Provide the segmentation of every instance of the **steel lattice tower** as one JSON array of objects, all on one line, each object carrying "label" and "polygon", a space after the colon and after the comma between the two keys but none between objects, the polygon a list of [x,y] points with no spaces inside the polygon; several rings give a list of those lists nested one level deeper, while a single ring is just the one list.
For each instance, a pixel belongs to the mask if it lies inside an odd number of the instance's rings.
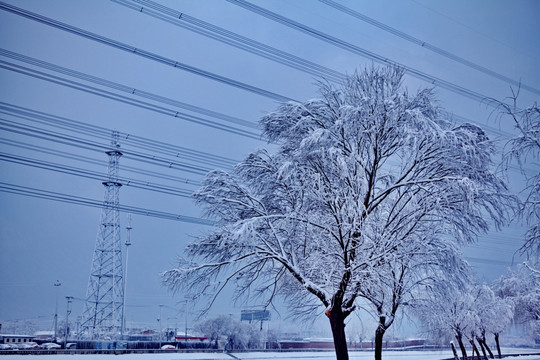
[{"label": "steel lattice tower", "polygon": [[96,338],[105,335],[115,338],[120,334],[122,322],[122,308],[124,299],[122,258],[119,213],[119,190],[122,185],[118,180],[119,160],[123,153],[119,151],[118,132],[114,131],[112,135],[111,149],[105,153],[108,155],[108,179],[103,182],[105,189],[105,195],[101,215],[101,220],[97,236],[87,291],[85,308],[82,319],[82,332],[85,337]]}]

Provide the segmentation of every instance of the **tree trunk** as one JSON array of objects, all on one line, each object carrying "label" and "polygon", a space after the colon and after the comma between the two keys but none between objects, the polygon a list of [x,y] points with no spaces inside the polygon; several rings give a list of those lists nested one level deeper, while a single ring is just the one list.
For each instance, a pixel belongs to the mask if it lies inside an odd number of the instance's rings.
[{"label": "tree trunk", "polygon": [[494,359],[494,356],[486,341],[485,334],[482,339],[482,341],[488,353],[490,358],[493,359]]},{"label": "tree trunk", "polygon": [[500,346],[499,339],[499,335],[500,334],[496,333],[493,335],[495,336],[495,340],[498,353],[498,358],[500,359],[502,358]]},{"label": "tree trunk", "polygon": [[386,329],[384,325],[385,320],[383,316],[380,321],[381,321],[375,332],[375,360],[382,360],[383,339]]},{"label": "tree trunk", "polygon": [[475,358],[475,353],[476,355],[476,360],[480,360],[479,355],[478,349],[477,348],[475,344],[474,338],[473,336],[470,340],[469,338],[469,342],[471,346],[472,358],[474,360]]},{"label": "tree trunk", "polygon": [[474,337],[472,336],[469,341],[471,345],[472,349],[472,358],[474,359],[476,352],[476,356],[477,360],[480,360],[480,355],[478,349],[475,344]]},{"label": "tree trunk", "polygon": [[486,360],[488,359],[485,347],[484,348],[484,343],[483,343],[481,338],[480,337],[476,337],[476,339],[481,348],[484,360]]},{"label": "tree trunk", "polygon": [[339,306],[337,309],[333,308],[326,312],[326,314],[329,318],[333,336],[334,344],[336,355],[336,360],[347,360],[349,359],[348,355],[346,338],[345,333],[345,322],[344,324],[345,317]]},{"label": "tree trunk", "polygon": [[458,342],[460,349],[462,353],[462,360],[468,360],[467,355],[467,353],[464,345],[462,340],[462,336],[461,333],[457,333],[459,334],[456,334],[456,338]]},{"label": "tree trunk", "polygon": [[459,358],[454,344],[452,341],[450,342],[451,346],[454,356],[454,360],[459,360]]}]

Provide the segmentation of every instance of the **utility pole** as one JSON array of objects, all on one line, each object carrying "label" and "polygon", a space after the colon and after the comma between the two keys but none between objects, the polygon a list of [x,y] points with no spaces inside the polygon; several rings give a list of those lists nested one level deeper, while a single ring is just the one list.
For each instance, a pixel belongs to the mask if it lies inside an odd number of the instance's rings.
[{"label": "utility pole", "polygon": [[80,340],[80,330],[81,316],[78,316],[77,319],[77,340]]},{"label": "utility pole", "polygon": [[161,304],[159,305],[160,309],[160,313],[158,321],[159,323],[159,339],[160,347],[161,349],[162,341],[162,309],[164,305]]},{"label": "utility pole", "polygon": [[54,339],[55,343],[57,341],[58,327],[58,289],[61,284],[58,279],[54,284],[54,285],[56,289],[56,303],[54,321]]},{"label": "utility pole", "polygon": [[123,279],[124,283],[123,290],[123,297],[122,316],[121,323],[122,321],[121,330],[121,337],[123,340],[125,328],[125,318],[126,296],[127,283],[128,263],[128,251],[129,247],[131,244],[130,235],[132,227],[131,226],[131,214],[128,214],[128,226],[126,227],[127,233],[127,238],[125,244],[126,248],[125,271],[124,277]]},{"label": "utility pole", "polygon": [[188,308],[189,300],[193,300],[188,296],[184,296],[185,302],[185,307],[184,311],[185,317],[185,342],[187,345],[188,335]]},{"label": "utility pole", "polygon": [[72,302],[73,296],[66,296],[67,303],[66,312],[66,323],[65,328],[64,347],[65,350],[67,342],[69,330],[69,316],[71,312],[70,305]]}]

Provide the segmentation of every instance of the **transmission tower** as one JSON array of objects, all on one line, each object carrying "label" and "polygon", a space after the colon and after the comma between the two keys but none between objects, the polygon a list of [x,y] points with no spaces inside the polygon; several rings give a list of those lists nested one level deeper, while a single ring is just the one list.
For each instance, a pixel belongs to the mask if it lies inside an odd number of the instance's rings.
[{"label": "transmission tower", "polygon": [[122,185],[118,180],[119,160],[123,153],[119,151],[118,132],[114,131],[112,135],[111,149],[105,152],[108,156],[108,179],[103,182],[105,189],[105,195],[101,215],[101,220],[96,240],[91,269],[88,283],[85,307],[82,320],[82,332],[85,337],[98,338],[105,335],[114,338],[120,335],[122,324],[122,310],[124,299],[122,259],[119,213],[119,190]]}]

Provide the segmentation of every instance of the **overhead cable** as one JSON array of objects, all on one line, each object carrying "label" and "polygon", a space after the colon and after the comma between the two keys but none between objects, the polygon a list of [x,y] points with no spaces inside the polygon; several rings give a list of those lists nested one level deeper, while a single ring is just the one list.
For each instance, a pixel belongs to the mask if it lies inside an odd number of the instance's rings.
[{"label": "overhead cable", "polygon": [[461,86],[428,74],[416,69],[372,52],[330,35],[263,8],[244,0],[225,0],[236,5],[293,29],[304,33],[310,36],[317,38],[330,44],[382,64],[397,66],[403,68],[409,74],[417,78],[432,84],[477,101],[481,102],[488,98],[487,96]]},{"label": "overhead cable", "polygon": [[[71,194],[67,194],[55,192],[29,187],[19,185],[0,182],[0,192],[10,193],[29,197],[56,201],[66,203],[81,205],[98,208],[103,208],[103,201],[100,201],[83,197],[76,196]],[[136,215],[140,215],[154,217],[164,219],[210,226],[215,225],[214,221],[188,216],[153,210],[137,207],[125,205],[119,205],[118,207],[119,211]]]},{"label": "overhead cable", "polygon": [[[138,100],[134,100],[124,96],[93,87],[67,79],[48,74],[18,65],[0,60],[0,68],[54,83],[103,97],[162,114],[171,116],[231,133],[261,141],[261,136],[257,134],[228,126],[212,122],[208,120],[197,117],[160,106]],[[478,123],[478,122],[445,111],[441,111],[449,118],[458,118],[462,122],[469,122]],[[505,133],[493,127],[483,124],[482,127],[489,129],[493,132],[506,137],[511,136],[507,132]]]},{"label": "overhead cable", "polygon": [[74,89],[130,105],[145,109],[191,122],[227,132],[257,140],[262,139],[259,134],[212,121],[210,120],[184,113],[173,109],[134,99],[78,82],[49,74],[16,64],[0,60],[0,68],[10,71]]},{"label": "overhead cable", "polygon": [[[225,157],[166,143],[161,141],[146,138],[122,132],[118,132],[122,147],[133,147],[156,152],[176,158],[182,158],[197,162],[224,168],[229,168],[235,165],[239,161]],[[42,124],[81,134],[99,138],[105,141],[109,141],[112,129],[102,127],[67,118],[57,116],[50,114],[11,104],[0,102],[0,114],[2,113],[25,120]]]},{"label": "overhead cable", "polygon": [[[6,119],[0,119],[0,130],[7,131],[18,134],[55,142],[66,145],[70,145],[89,150],[104,152],[110,149],[110,145],[97,143],[86,139],[69,136],[64,134],[26,125],[22,125]],[[123,155],[125,158],[137,160],[142,162],[179,170],[188,170],[191,172],[203,175],[211,171],[213,169],[177,161],[172,161],[169,159],[149,154],[122,149]]]},{"label": "overhead cable", "polygon": [[[103,181],[107,178],[107,174],[96,172],[81,168],[73,167],[67,165],[49,162],[32,158],[25,157],[7,153],[0,152],[0,161],[3,161],[12,163],[36,168],[90,179],[94,180]],[[118,182],[122,184],[122,186],[129,186],[135,188],[177,196],[188,198],[191,198],[193,191],[176,187],[148,182],[130,178],[122,177],[118,177]]]},{"label": "overhead cable", "polygon": [[392,34],[412,43],[443,56],[454,61],[493,77],[536,94],[540,95],[540,90],[516,80],[515,80],[497,72],[489,69],[483,66],[470,61],[453,53],[447,51],[429,43],[412,36],[378,21],[350,8],[331,0],[319,0],[319,1],[340,11]]},{"label": "overhead cable", "polygon": [[113,89],[145,98],[176,106],[182,109],[187,110],[211,117],[240,125],[257,130],[259,126],[255,123],[224,114],[172,99],[131,87],[97,77],[60,66],[37,59],[4,49],[0,48],[0,55],[56,72],[90,82]]},{"label": "overhead cable", "polygon": [[216,74],[209,72],[157,54],[102,36],[96,34],[55,20],[0,1],[0,9],[56,28],[115,48],[121,50],[185,71],[241,89],[255,93],[263,96],[268,97],[280,102],[294,101],[293,99],[279,95],[275,93]]},{"label": "overhead cable", "polygon": [[[129,94],[166,104],[171,105],[208,116],[254,129],[258,129],[258,124],[219,113],[155,94],[93,76],[30,57],[0,48],[0,56],[6,57],[52,71],[102,86]],[[230,131],[242,132],[243,131],[247,134],[256,134],[256,133],[236,128],[232,126],[197,117],[176,111],[174,116],[190,121],[188,117],[199,119],[198,123],[206,122],[208,124],[202,124],[212,127],[221,127]],[[72,81],[71,83],[90,88],[89,86]],[[5,64],[14,64],[7,62],[2,62]],[[119,95],[118,97],[130,99]],[[25,69],[30,70],[29,68],[19,67]]]},{"label": "overhead cable", "polygon": [[[111,0],[114,2],[139,12],[207,37],[276,62],[332,82],[341,82],[345,80],[345,75],[339,72],[323,66],[268,45],[264,44],[183,13],[149,0]],[[143,7],[132,3],[133,2],[143,5]]]},{"label": "overhead cable", "polygon": [[[108,165],[101,160],[99,160],[78,154],[74,156],[72,152],[67,152],[54,149],[14,140],[0,137],[0,144],[2,144],[18,148],[33,151],[42,154],[46,154],[86,163],[103,167]],[[139,167],[134,167],[123,164],[122,169],[123,173],[125,171],[167,180],[180,184],[198,186],[200,186],[200,181],[176,176],[168,175],[148,170],[144,170]]]},{"label": "overhead cable", "polygon": [[[432,84],[441,86],[462,95],[478,101],[484,101],[487,97],[450,83],[447,87],[444,80],[438,79],[427,75],[411,68],[407,67],[338,39],[322,33],[298,23],[265,10],[266,12],[276,15],[280,20],[272,19],[283,23],[291,27],[322,39],[335,45],[367,57],[374,55],[373,59],[386,64],[391,64],[402,67],[414,75]],[[56,77],[39,72],[26,68],[20,69],[15,69],[11,68],[7,65],[0,65],[0,68],[4,68],[24,74],[80,90],[126,103],[143,108],[204,125],[218,128],[221,124],[213,123],[210,125],[208,120],[182,113],[144,102],[140,101],[136,103],[131,99],[123,96],[98,89],[79,83]],[[219,128],[222,130],[259,140],[261,140],[260,135],[246,132],[242,134],[237,130],[232,130],[229,128]],[[235,3],[241,2],[241,6],[248,4],[256,8],[260,8],[242,0],[226,0],[230,2]],[[0,1],[0,9],[2,9],[4,4]],[[135,89],[123,86],[127,89],[138,91]],[[160,97],[157,95],[153,95],[155,99]],[[297,102],[298,101],[288,98],[286,99]],[[136,94],[144,94],[144,92],[140,92]],[[293,22],[290,25],[287,21]],[[268,14],[263,13],[265,17]],[[23,56],[21,59],[27,58]],[[278,96],[285,98],[281,95]],[[41,60],[33,59],[37,61]]]}]

